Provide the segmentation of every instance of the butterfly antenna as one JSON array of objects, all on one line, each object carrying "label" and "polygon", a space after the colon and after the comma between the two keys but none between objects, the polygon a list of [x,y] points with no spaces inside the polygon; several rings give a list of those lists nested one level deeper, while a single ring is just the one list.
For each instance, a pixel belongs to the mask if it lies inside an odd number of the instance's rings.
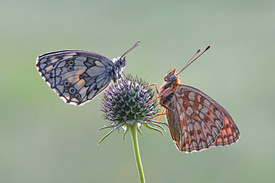
[{"label": "butterfly antenna", "polygon": [[138,46],[141,41],[137,41],[135,44],[122,55],[121,58],[123,57],[137,46]]},{"label": "butterfly antenna", "polygon": [[179,74],[185,69],[192,63],[196,60],[204,53],[212,46],[208,45],[210,46],[207,46],[205,50],[197,56],[196,56],[200,51],[200,49],[196,52],[186,64],[178,73]]}]

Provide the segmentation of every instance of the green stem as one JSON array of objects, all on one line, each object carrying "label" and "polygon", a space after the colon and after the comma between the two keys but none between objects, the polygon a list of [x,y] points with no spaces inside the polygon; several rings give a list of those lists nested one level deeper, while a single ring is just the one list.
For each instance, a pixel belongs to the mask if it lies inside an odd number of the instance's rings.
[{"label": "green stem", "polygon": [[135,156],[137,167],[139,173],[140,181],[141,183],[145,183],[144,171],[143,170],[140,154],[138,141],[137,132],[138,123],[136,122],[134,122],[133,125],[129,125],[130,130],[132,135],[132,140],[133,148]]}]

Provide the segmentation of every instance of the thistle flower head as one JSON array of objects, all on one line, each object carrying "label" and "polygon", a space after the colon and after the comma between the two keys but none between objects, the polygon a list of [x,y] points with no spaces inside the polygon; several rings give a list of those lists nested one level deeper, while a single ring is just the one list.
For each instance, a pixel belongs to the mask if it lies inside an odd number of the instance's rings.
[{"label": "thistle flower head", "polygon": [[147,83],[142,80],[143,79],[129,77],[129,79],[120,80],[116,83],[111,85],[110,87],[106,89],[103,99],[103,107],[102,111],[104,112],[104,117],[111,122],[120,123],[126,122],[126,123],[130,122],[134,120],[148,121],[152,116],[156,114],[156,105],[157,105],[156,101],[149,103],[148,102],[154,98],[155,94],[151,88],[146,88]]},{"label": "thistle flower head", "polygon": [[104,113],[104,118],[111,123],[99,129],[112,128],[112,131],[107,134],[100,142],[104,140],[107,136],[120,127],[124,127],[125,134],[128,130],[129,125],[133,125],[133,123],[138,122],[139,126],[143,125],[151,129],[158,131],[162,133],[160,129],[156,128],[156,125],[162,129],[159,124],[152,121],[151,119],[158,111],[156,108],[157,104],[157,100],[151,101],[152,99],[156,97],[155,92],[149,87],[145,87],[149,84],[141,79],[137,77],[128,76],[122,78],[122,79],[111,85],[105,90],[102,102],[102,110]]}]

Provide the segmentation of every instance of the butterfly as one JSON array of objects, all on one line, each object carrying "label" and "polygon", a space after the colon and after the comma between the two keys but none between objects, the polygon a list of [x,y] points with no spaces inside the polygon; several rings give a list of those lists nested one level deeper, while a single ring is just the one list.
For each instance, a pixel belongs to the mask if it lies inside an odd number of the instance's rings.
[{"label": "butterfly", "polygon": [[179,151],[186,152],[199,151],[214,146],[222,146],[229,145],[235,142],[239,139],[240,133],[230,114],[218,103],[206,94],[196,88],[182,84],[180,85],[179,74],[181,72],[193,62],[207,50],[211,47],[209,45],[200,55],[193,59],[200,51],[200,50],[190,59],[182,70],[177,74],[175,69],[173,69],[166,74],[164,78],[165,83],[161,86],[159,92],[155,83],[147,86],[155,85],[159,96],[153,100],[159,99],[159,103],[164,109],[161,113],[154,116],[154,117],[159,116],[166,115],[172,140],[173,138]]},{"label": "butterfly", "polygon": [[125,55],[136,47],[141,41],[138,41],[120,57],[116,59],[111,60],[97,53],[87,51],[77,50],[64,50],[47,53],[41,55],[37,57],[36,64],[37,69],[39,73],[49,86],[56,92],[59,97],[63,99],[65,103],[76,105],[82,105],[87,102],[91,100],[101,92],[109,85],[111,81],[115,82],[121,78],[122,71],[126,64]]}]

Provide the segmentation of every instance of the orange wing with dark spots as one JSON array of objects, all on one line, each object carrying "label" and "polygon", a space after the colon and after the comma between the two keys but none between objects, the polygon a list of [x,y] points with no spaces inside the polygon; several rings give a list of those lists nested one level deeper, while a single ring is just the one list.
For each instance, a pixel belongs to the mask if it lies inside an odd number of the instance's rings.
[{"label": "orange wing with dark spots", "polygon": [[220,107],[223,112],[224,116],[224,124],[222,129],[219,135],[213,144],[213,145],[218,146],[223,146],[231,144],[235,142],[239,139],[239,136],[240,134],[238,129],[232,118],[226,110],[221,106]]},{"label": "orange wing with dark spots", "polygon": [[168,109],[166,109],[168,113],[166,116],[169,124],[171,136],[179,150],[185,152],[199,151],[203,149],[206,149],[212,146],[222,146],[231,144],[235,142],[239,139],[240,134],[238,129],[233,120],[229,114],[224,108],[211,98],[207,95],[199,90],[189,86],[179,84],[177,89],[173,94],[175,98],[170,101],[167,106],[175,111],[171,111]]}]

